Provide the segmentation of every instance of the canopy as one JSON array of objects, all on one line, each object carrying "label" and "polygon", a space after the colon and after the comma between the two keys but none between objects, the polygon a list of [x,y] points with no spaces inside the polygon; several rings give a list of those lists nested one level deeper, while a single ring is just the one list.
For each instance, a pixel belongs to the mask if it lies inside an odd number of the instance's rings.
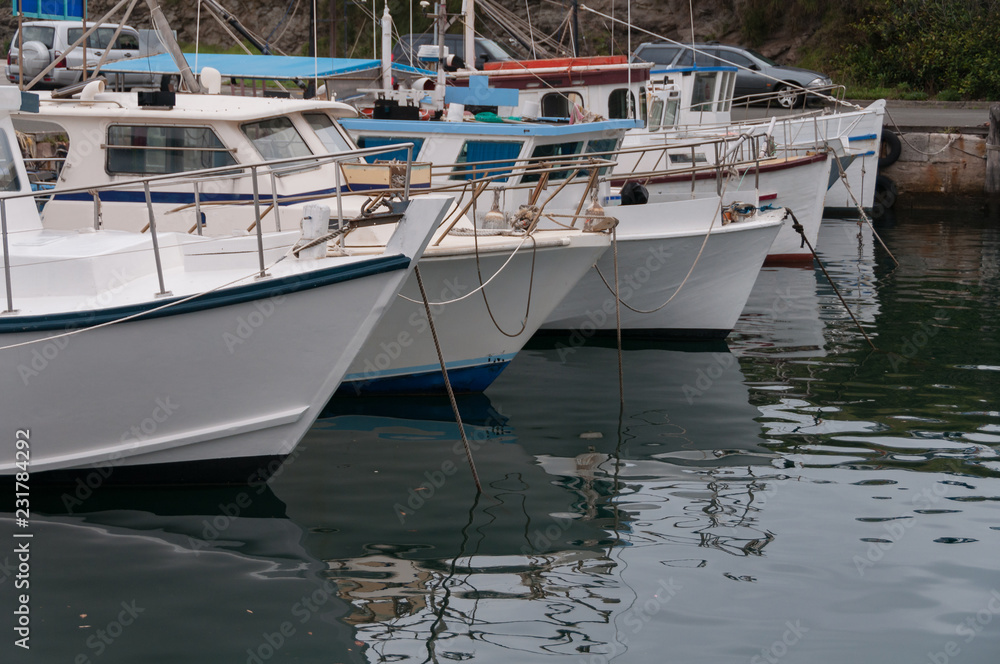
[{"label": "canopy", "polygon": [[[289,80],[317,78],[334,78],[353,73],[380,69],[381,64],[378,59],[316,58],[297,56],[279,56],[224,54],[195,54],[187,53],[185,58],[192,71],[198,75],[203,67],[216,68],[223,77],[280,80]],[[170,54],[160,54],[151,57],[125,59],[103,65],[100,71],[108,73],[133,73],[178,74],[178,69]],[[395,73],[422,76],[435,76],[434,72],[413,67],[394,63],[392,67]]]}]

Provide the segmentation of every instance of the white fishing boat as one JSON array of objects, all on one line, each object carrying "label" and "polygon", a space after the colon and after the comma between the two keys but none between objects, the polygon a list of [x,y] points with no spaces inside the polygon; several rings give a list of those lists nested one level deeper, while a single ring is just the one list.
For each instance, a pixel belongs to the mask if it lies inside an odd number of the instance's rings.
[{"label": "white fishing boat", "polygon": [[[408,201],[393,236],[372,255],[327,257],[325,243],[297,253],[292,249],[304,238],[299,230],[269,233],[219,238],[159,231],[151,213],[149,233],[110,230],[64,231],[42,228],[8,114],[22,103],[17,88],[0,88],[0,153],[2,160],[3,277],[6,299],[0,322],[0,418],[29,442],[23,455],[15,456],[13,438],[0,465],[0,475],[79,469],[96,465],[123,473],[165,469],[169,479],[188,482],[207,469],[235,475],[265,458],[287,456],[323,408],[409,274],[451,201],[447,196]],[[226,168],[187,173],[187,179],[225,175]],[[138,187],[174,176],[134,180]]]},{"label": "white fishing boat", "polygon": [[[406,184],[394,181],[426,140],[414,134],[414,151],[405,147],[407,132],[390,131],[390,138],[362,136],[367,158],[343,157],[356,145],[335,120],[354,112],[350,106],[330,101],[176,94],[171,107],[144,107],[134,94],[97,91],[62,101],[43,94],[38,114],[18,114],[18,126],[67,138],[67,156],[42,213],[47,228],[77,229],[82,226],[137,229],[136,218],[146,215],[146,192],[141,189],[92,192],[91,188],[152,172],[183,172],[203,164],[233,168],[222,177],[197,180],[178,178],[150,186],[150,204],[169,229],[192,236],[244,236],[255,228],[257,216],[247,214],[256,206],[265,231],[297,227],[307,203],[325,202],[350,218],[379,205],[367,197],[379,191],[403,195]],[[456,206],[420,263],[453,387],[460,391],[481,391],[490,384],[572,287],[610,245],[610,235],[571,228],[551,228],[476,236]],[[350,368],[340,392],[350,394],[442,391],[444,382],[415,278],[411,278]],[[481,157],[470,147],[468,162],[434,173],[426,161],[410,169],[409,193],[425,192],[432,184],[460,195],[459,204],[471,204],[472,183],[466,173]],[[543,168],[533,182],[505,182],[495,162],[480,168],[493,168],[508,207],[533,200],[543,208],[573,214],[568,193],[555,204],[542,199],[538,180],[551,177]],[[555,151],[566,141],[551,126],[515,130],[516,152]],[[351,231],[339,248],[355,255],[381,251],[392,231],[390,226]],[[594,149],[607,150],[621,138],[624,122],[582,129],[575,144],[581,149],[592,135]],[[591,184],[582,176],[562,191],[573,193],[576,207]],[[533,177],[510,163],[511,178],[529,180]],[[85,166],[97,156],[106,164],[105,173]],[[278,156],[289,160],[272,169],[261,162]],[[462,140],[447,142],[457,151],[446,163],[456,162]],[[377,159],[400,159],[402,165],[368,163]],[[444,123],[413,123],[430,132]],[[476,209],[484,215],[491,208],[485,198]]]},{"label": "white fishing boat", "polygon": [[733,328],[747,300],[763,261],[787,214],[785,210],[751,211],[746,218],[723,225],[718,219],[722,205],[718,196],[673,202],[669,219],[650,212],[665,205],[625,206],[612,209],[621,217],[617,231],[617,279],[614,250],[606,253],[553,312],[542,329],[569,331],[582,338],[615,332],[617,323],[615,300],[617,289],[622,331],[625,335],[690,339],[725,338]]},{"label": "white fishing boat", "polygon": [[[647,117],[647,108],[653,104],[652,95],[647,98],[647,87],[669,90],[663,113],[655,113],[657,124],[646,128],[672,136],[717,135],[721,132],[767,134],[779,151],[800,152],[831,147],[839,157],[839,164],[831,160],[829,185],[824,204],[830,211],[857,210],[857,205],[870,210],[874,201],[874,189],[885,104],[884,100],[875,101],[865,108],[841,104],[834,107],[757,120],[733,120],[732,104],[737,68],[729,65],[664,68],[644,62],[629,63],[624,56],[600,58],[568,58],[488,63],[484,69],[493,87],[518,89],[521,93],[520,111],[529,103],[543,115],[569,118],[574,105],[594,115],[608,118]],[[471,72],[457,72],[454,77],[460,82],[470,76]],[[516,108],[501,108],[501,112],[518,112]]]}]

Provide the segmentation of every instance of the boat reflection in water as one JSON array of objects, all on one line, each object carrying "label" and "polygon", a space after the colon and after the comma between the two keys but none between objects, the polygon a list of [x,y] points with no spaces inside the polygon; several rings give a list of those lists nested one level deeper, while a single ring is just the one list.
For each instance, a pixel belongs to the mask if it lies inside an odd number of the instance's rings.
[{"label": "boat reflection in water", "polygon": [[[655,542],[670,565],[698,568],[761,554],[773,538],[762,516],[775,456],[762,446],[737,361],[720,342],[705,352],[684,352],[657,345],[630,348],[624,357],[626,375],[650,388],[628,399],[622,416],[616,400],[580,399],[554,388],[603,376],[602,393],[615,393],[616,349],[587,344],[562,358],[559,338],[528,350],[495,387],[495,394],[458,400],[485,491],[477,497],[456,424],[446,399],[336,399],[270,481],[223,489],[98,489],[81,498],[71,489],[37,498],[37,537],[47,544],[37,563],[46,570],[36,591],[35,617],[79,638],[39,645],[50,659],[70,660],[78,654],[95,655],[87,639],[132,601],[144,611],[113,645],[117,655],[140,657],[154,647],[166,660],[180,661],[196,646],[199,661],[264,661],[280,640],[281,659],[325,655],[338,661],[507,657],[515,650],[520,662],[547,659],[554,653],[591,655],[626,650],[622,629],[652,597],[665,607],[677,591],[669,573],[640,582],[627,569],[640,549]],[[704,415],[723,401],[728,405],[722,425]],[[565,411],[569,417],[538,417],[549,408]],[[206,595],[225,592],[226,601],[204,601]]]}]

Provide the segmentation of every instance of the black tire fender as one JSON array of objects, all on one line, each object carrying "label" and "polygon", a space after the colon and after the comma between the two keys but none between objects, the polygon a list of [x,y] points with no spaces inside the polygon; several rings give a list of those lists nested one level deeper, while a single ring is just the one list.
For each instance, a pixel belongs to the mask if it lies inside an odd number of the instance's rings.
[{"label": "black tire fender", "polygon": [[900,137],[894,132],[884,128],[881,133],[880,148],[878,163],[878,169],[887,168],[896,162],[900,156],[902,147]]},{"label": "black tire fender", "polygon": [[898,193],[897,185],[892,179],[885,175],[880,174],[876,176],[875,187],[875,193],[874,198],[876,203],[880,204],[885,209],[891,209],[896,201]]}]

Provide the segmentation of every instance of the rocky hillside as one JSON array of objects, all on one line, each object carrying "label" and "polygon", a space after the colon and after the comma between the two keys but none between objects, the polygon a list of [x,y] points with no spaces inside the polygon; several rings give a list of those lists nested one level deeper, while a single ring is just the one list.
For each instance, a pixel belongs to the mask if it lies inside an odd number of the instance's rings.
[{"label": "rocky hillside", "polygon": [[[689,15],[689,0],[633,0],[631,8],[632,22],[640,29],[675,40],[689,41],[693,30],[696,40],[715,40],[755,47],[767,55],[787,64],[821,65],[823,49],[818,44],[829,36],[830,26],[843,22],[845,12],[861,0],[822,4],[816,0],[693,0],[694,16]],[[222,5],[236,16],[250,29],[288,54],[304,54],[309,34],[309,0],[220,0]],[[624,53],[628,38],[621,23],[612,28],[610,21],[581,9],[579,13],[582,51],[586,54]],[[336,17],[338,55],[371,56],[371,22],[355,5],[346,18]],[[560,33],[565,24],[570,0],[529,0],[527,6],[516,2],[511,10],[523,19],[530,12],[532,30],[551,35]],[[161,6],[182,42],[194,44],[197,33],[197,0],[161,0]],[[223,48],[231,47],[234,41],[206,9],[202,9],[200,43]],[[331,0],[319,0],[321,54],[329,54]],[[584,4],[600,12],[627,19],[627,4],[621,0],[585,0]],[[388,0],[399,32],[407,32],[409,5],[408,0]],[[13,34],[15,22],[11,15],[11,3],[0,4],[0,23],[5,42]],[[148,8],[140,1],[128,22],[136,27],[149,27]],[[111,0],[89,0],[91,19],[97,19],[116,3]],[[503,39],[505,33],[484,16],[478,27],[485,34]],[[656,38],[636,30],[632,36],[632,46]],[[459,11],[461,0],[449,0],[449,11]],[[421,31],[426,22],[418,15],[413,24]],[[337,2],[338,12],[344,12],[344,2]]]}]

